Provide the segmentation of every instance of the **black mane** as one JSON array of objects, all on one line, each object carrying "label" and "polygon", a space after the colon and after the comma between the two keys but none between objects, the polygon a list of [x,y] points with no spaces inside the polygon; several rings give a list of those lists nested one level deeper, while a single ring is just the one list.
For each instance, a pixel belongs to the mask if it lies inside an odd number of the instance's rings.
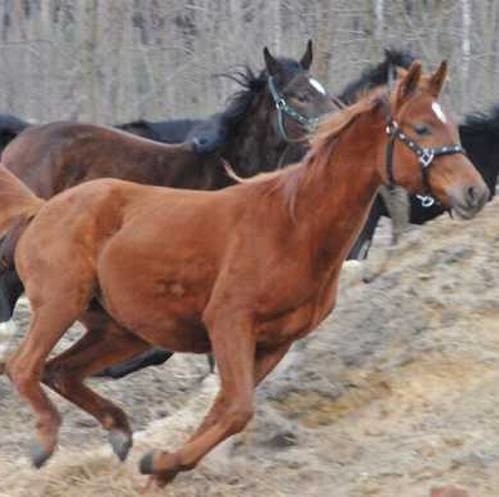
[{"label": "black mane", "polygon": [[[268,83],[268,72],[264,69],[257,74],[247,65],[242,65],[240,69],[230,72],[217,74],[217,76],[227,78],[237,83],[241,87],[227,99],[227,106],[223,111],[219,112],[200,122],[188,132],[185,138],[193,140],[199,153],[210,153],[228,143],[232,135],[236,134],[238,124],[246,117],[252,105],[265,89]],[[299,62],[293,59],[281,57],[277,59],[279,63],[280,71],[275,80],[277,87],[293,78],[298,72],[303,70]]]},{"label": "black mane", "polygon": [[362,72],[358,79],[347,85],[340,94],[339,97],[345,104],[351,104],[357,99],[359,92],[369,90],[387,83],[389,78],[389,72],[397,67],[408,68],[416,58],[410,51],[391,49],[385,49],[385,59],[380,63],[376,65],[371,65]]},{"label": "black mane", "polygon": [[[227,78],[237,83],[241,88],[228,98],[228,105],[226,109],[215,116],[220,115],[222,123],[230,127],[237,125],[246,114],[254,100],[265,89],[268,79],[268,74],[265,69],[256,74],[249,66],[245,65],[242,68],[231,73],[222,73],[218,75]],[[288,81],[294,77],[296,73],[303,70],[299,62],[294,59],[281,57],[277,59],[280,67],[280,73],[275,76],[275,83],[278,88],[286,81]]]}]

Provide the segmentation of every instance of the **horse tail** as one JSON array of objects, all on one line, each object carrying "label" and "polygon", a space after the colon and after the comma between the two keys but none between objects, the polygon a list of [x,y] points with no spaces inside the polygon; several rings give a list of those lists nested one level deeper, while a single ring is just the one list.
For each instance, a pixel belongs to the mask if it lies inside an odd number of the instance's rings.
[{"label": "horse tail", "polygon": [[35,195],[24,183],[8,170],[0,162],[0,237],[3,237],[10,228],[16,223],[30,221],[39,211],[46,201]]}]

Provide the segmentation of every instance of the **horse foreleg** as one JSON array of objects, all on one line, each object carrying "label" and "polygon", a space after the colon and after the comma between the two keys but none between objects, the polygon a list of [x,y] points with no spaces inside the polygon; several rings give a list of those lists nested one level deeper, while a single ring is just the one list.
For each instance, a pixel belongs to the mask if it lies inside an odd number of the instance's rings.
[{"label": "horse foreleg", "polygon": [[[254,373],[254,386],[257,387],[265,378],[278,364],[289,349],[292,343],[287,343],[278,347],[270,349],[262,349],[257,351],[255,356]],[[212,406],[195,433],[191,436],[189,440],[192,440],[200,435],[215,423],[219,415],[220,409],[223,409],[224,398],[221,391],[217,396]]]},{"label": "horse foreleg", "polygon": [[109,318],[105,328],[98,331],[90,331],[68,350],[48,362],[43,381],[62,396],[88,413],[98,420],[103,428],[109,432],[108,439],[115,453],[121,460],[125,459],[132,444],[132,432],[125,412],[108,400],[100,396],[83,383],[84,378],[93,374],[110,364],[125,360],[147,349],[150,345],[125,330]]},{"label": "horse foreleg", "polygon": [[250,322],[245,319],[233,318],[213,322],[208,326],[212,348],[218,367],[221,380],[221,389],[205,421],[190,440],[177,452],[172,453],[153,451],[142,459],[140,467],[142,473],[153,475],[152,483],[163,485],[172,480],[181,471],[191,470],[213,448],[226,438],[242,430],[253,416],[253,396],[255,380],[254,366],[255,362],[255,343]]}]

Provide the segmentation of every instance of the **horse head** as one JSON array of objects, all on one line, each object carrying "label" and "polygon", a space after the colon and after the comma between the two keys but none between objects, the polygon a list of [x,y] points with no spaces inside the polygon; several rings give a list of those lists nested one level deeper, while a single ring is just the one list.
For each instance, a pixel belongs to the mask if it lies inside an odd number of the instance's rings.
[{"label": "horse head", "polygon": [[467,157],[459,142],[458,128],[450,113],[438,100],[447,75],[447,65],[444,60],[435,73],[428,76],[421,74],[421,64],[414,62],[398,81],[386,106],[386,132],[389,137],[389,143],[386,153],[386,168],[382,173],[385,177],[385,183],[401,185],[412,193],[430,195],[438,199],[443,205],[453,209],[460,217],[471,218],[480,210],[489,197],[489,191],[483,179]]},{"label": "horse head", "polygon": [[288,142],[303,141],[315,126],[321,116],[335,109],[330,96],[321,83],[310,74],[310,69],[313,59],[312,41],[309,39],[305,52],[299,61],[294,59],[286,58],[275,58],[266,46],[263,51],[269,92],[275,107],[275,122],[276,130],[283,139]]}]

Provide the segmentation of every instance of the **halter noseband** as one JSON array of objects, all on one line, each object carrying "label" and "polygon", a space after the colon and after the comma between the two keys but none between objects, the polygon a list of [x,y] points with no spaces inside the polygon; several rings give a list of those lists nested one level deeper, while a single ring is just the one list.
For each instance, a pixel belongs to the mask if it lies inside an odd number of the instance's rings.
[{"label": "halter noseband", "polygon": [[273,77],[269,75],[268,82],[270,92],[277,110],[277,115],[279,130],[283,139],[286,141],[291,143],[302,142],[304,139],[294,139],[289,137],[285,131],[283,113],[285,114],[297,122],[307,131],[312,131],[317,125],[320,119],[318,117],[310,118],[303,115],[290,106],[282,95],[281,96],[277,89]]},{"label": "halter noseband", "polygon": [[428,171],[435,158],[439,156],[458,154],[467,154],[460,144],[454,144],[436,148],[426,148],[421,146],[416,142],[407,136],[400,128],[397,122],[388,113],[386,129],[386,134],[390,137],[386,149],[386,164],[388,180],[389,182],[388,187],[391,189],[396,185],[394,175],[393,153],[395,141],[399,140],[407,147],[416,154],[422,173],[422,180],[426,193],[425,195],[417,195],[423,207],[431,207],[435,202],[428,179]]}]

